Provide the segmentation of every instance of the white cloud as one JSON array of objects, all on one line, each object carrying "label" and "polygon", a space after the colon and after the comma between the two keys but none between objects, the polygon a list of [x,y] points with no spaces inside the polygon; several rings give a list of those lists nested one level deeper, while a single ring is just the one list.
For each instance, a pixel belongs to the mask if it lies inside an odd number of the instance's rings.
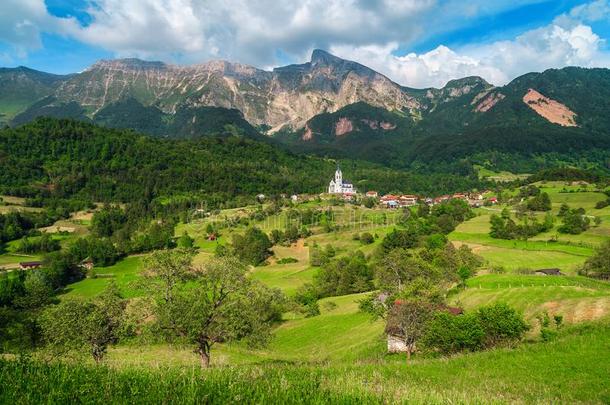
[{"label": "white cloud", "polygon": [[56,18],[48,14],[46,7],[43,0],[2,0],[0,7],[0,40],[9,44],[20,58],[24,56],[29,50],[41,48],[41,41],[40,36],[42,32],[53,32],[62,34],[76,26],[76,22],[71,19]]},{"label": "white cloud", "polygon": [[44,32],[68,35],[85,43],[111,51],[118,57],[132,56],[182,63],[191,63],[220,58],[263,66],[272,66],[285,62],[278,59],[278,51],[296,61],[306,60],[313,48],[327,49],[343,57],[356,60],[381,72],[402,84],[415,87],[441,86],[449,80],[470,75],[479,75],[495,84],[503,84],[524,72],[568,65],[595,66],[608,66],[608,54],[603,51],[604,40],[592,31],[590,23],[610,17],[609,0],[598,0],[576,7],[547,26],[527,32],[513,39],[485,44],[476,44],[452,49],[442,45],[426,53],[397,55],[398,49],[407,49],[413,41],[472,25],[479,17],[490,16],[542,0],[472,0],[465,6],[463,0],[168,0],[88,0],[90,20],[84,27],[72,18],[57,18],[49,14],[43,0],[0,0],[0,42],[11,43],[18,58],[41,46],[40,35]]},{"label": "white cloud", "polygon": [[353,59],[378,70],[401,84],[414,87],[441,87],[449,80],[471,75],[477,75],[496,85],[501,85],[524,73],[573,65],[588,67],[610,67],[610,55],[603,50],[604,40],[594,33],[590,27],[574,20],[558,20],[550,25],[526,32],[513,40],[498,41],[490,44],[467,46],[454,50],[442,45],[427,53],[398,56],[394,54],[398,48],[397,42],[381,47],[335,47],[331,49],[340,56]]}]

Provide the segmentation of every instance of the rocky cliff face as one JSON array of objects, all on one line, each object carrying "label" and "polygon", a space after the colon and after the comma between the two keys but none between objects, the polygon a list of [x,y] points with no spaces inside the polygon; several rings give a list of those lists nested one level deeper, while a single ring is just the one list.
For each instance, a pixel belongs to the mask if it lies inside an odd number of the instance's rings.
[{"label": "rocky cliff face", "polygon": [[127,97],[133,97],[144,105],[156,106],[166,113],[174,113],[180,104],[191,107],[210,106],[239,109],[250,123],[258,125],[265,124],[276,130],[286,126],[294,129],[303,127],[310,118],[324,112],[334,112],[347,105],[362,101],[374,106],[415,115],[421,106],[418,99],[384,76],[360,64],[338,58],[323,51],[315,50],[310,61],[304,64],[281,67],[269,72],[245,65],[219,61],[215,61],[193,66],[177,66],[156,62],[146,62],[134,59],[100,61],[82,73],[74,76],[60,86],[55,95],[60,102],[77,101],[93,115],[104,107]]},{"label": "rocky cliff face", "polygon": [[[148,129],[149,116],[157,116],[156,133],[165,130],[165,123],[179,117],[179,122],[186,122],[184,111],[194,112],[200,107],[217,107],[238,111],[249,124],[266,129],[270,135],[284,128],[288,132],[300,132],[302,140],[314,140],[316,131],[308,122],[321,115],[338,113],[348,106],[359,103],[397,113],[403,126],[420,128],[422,133],[460,132],[477,126],[535,123],[542,118],[555,125],[570,126],[580,122],[603,123],[604,129],[608,119],[600,112],[603,108],[597,107],[588,114],[583,101],[593,96],[599,105],[606,105],[609,70],[568,68],[524,75],[504,87],[495,87],[478,77],[468,77],[451,81],[441,89],[413,89],[400,86],[381,74],[358,63],[342,59],[320,50],[315,50],[309,62],[281,67],[268,71],[241,64],[219,61],[189,66],[179,66],[133,59],[102,60],[80,74],[57,76],[24,68],[0,69],[0,122],[18,124],[42,115],[92,119],[110,126],[128,127],[140,130]],[[356,117],[335,116],[336,120],[350,117],[351,122],[376,119],[360,107]],[[534,99],[527,98],[531,87],[545,96]],[[336,132],[346,134],[359,131],[347,131],[341,124]],[[523,112],[524,101],[530,108]]]}]

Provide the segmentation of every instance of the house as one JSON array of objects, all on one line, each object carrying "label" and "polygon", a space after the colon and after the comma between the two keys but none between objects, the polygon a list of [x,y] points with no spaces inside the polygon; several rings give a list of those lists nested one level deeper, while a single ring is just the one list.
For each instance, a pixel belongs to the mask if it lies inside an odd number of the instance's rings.
[{"label": "house", "polygon": [[214,233],[212,233],[208,235],[207,240],[209,241],[213,241],[217,240],[217,235]]},{"label": "house", "polygon": [[482,203],[480,200],[476,199],[469,199],[468,201],[468,205],[473,208],[477,208],[481,207]]},{"label": "house", "polygon": [[436,197],[434,200],[434,205],[440,204],[451,199],[451,196],[447,195],[442,195],[444,196]]},{"label": "house", "polygon": [[419,196],[411,195],[403,195],[399,197],[399,203],[401,207],[412,206],[417,205],[418,197]]},{"label": "house", "polygon": [[546,276],[559,276],[564,275],[560,270],[559,268],[550,268],[546,269],[540,269],[533,272],[537,275]]},{"label": "house", "polygon": [[377,198],[378,196],[378,192],[376,191],[367,191],[365,195],[367,196],[365,197],[373,198]]},{"label": "house", "polygon": [[328,189],[329,194],[354,194],[358,191],[354,187],[352,183],[348,181],[343,179],[341,169],[337,163],[337,166],[334,178],[330,181]]},{"label": "house", "polygon": [[33,269],[37,269],[41,267],[43,263],[40,261],[32,261],[28,262],[20,262],[19,265],[20,269],[23,270]]},{"label": "house", "polygon": [[263,194],[259,194],[256,196],[256,200],[259,202],[261,202],[265,200],[266,196]]},{"label": "house", "polygon": [[492,204],[494,204],[494,205],[498,203],[498,201],[497,197],[490,197],[488,201]]},{"label": "house", "polygon": [[465,194],[459,193],[457,193],[451,196],[452,199],[458,199],[467,200],[467,196]]},{"label": "house", "polygon": [[398,201],[399,197],[394,195],[388,194],[389,195],[385,195],[380,198],[380,204],[388,208],[396,208],[400,205]]},{"label": "house", "polygon": [[298,195],[294,194],[290,196],[292,197],[291,198],[292,202],[295,202],[295,204],[298,200]]},{"label": "house", "polygon": [[94,264],[93,260],[89,257],[88,257],[84,259],[79,263],[79,267],[80,267],[88,271],[93,269],[94,265]]},{"label": "house", "polygon": [[355,197],[355,195],[356,194],[347,192],[348,193],[343,193],[342,197],[344,201],[354,201]]}]

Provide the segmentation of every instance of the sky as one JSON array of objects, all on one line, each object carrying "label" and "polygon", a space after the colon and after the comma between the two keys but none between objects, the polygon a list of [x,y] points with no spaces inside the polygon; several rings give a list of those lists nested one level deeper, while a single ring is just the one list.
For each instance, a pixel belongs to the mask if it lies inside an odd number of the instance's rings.
[{"label": "sky", "polygon": [[419,88],[432,86],[441,87],[449,80],[472,75],[480,76],[495,85],[503,85],[523,73],[567,66],[610,67],[610,0],[325,0],[0,0],[0,66],[12,67],[21,65],[44,71],[63,74],[82,71],[99,59],[131,57],[177,64],[193,64],[219,59],[250,64],[263,69],[308,61],[313,49],[320,48],[346,59],[355,60],[380,72],[402,85]]}]

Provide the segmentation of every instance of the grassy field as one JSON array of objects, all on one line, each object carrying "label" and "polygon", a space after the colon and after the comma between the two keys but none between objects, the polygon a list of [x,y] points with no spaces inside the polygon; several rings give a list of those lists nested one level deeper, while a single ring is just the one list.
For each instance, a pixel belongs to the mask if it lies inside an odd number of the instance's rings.
[{"label": "grassy field", "polygon": [[561,221],[557,220],[555,226],[551,231],[540,234],[527,241],[493,239],[489,235],[491,214],[500,214],[503,206],[487,207],[476,210],[477,217],[459,225],[456,230],[449,235],[449,239],[458,244],[465,243],[486,260],[488,266],[501,266],[510,271],[527,268],[532,269],[558,267],[568,274],[575,274],[577,270],[592,253],[594,248],[610,238],[610,207],[599,209],[594,208],[596,203],[607,197],[602,193],[593,191],[592,187],[585,189],[580,185],[568,185],[562,182],[549,182],[544,184],[538,183],[542,191],[548,193],[552,202],[552,212],[556,215],[562,203],[567,203],[573,208],[583,207],[586,211],[587,215],[598,216],[602,219],[601,225],[592,227],[579,235],[568,235],[559,233],[557,229],[561,225]]},{"label": "grassy field", "polygon": [[530,174],[516,174],[506,171],[496,172],[479,165],[474,165],[475,170],[477,170],[478,175],[480,179],[486,178],[490,180],[501,182],[508,182],[516,180],[524,179],[530,176]]},{"label": "grassy field", "polygon": [[195,366],[121,369],[89,366],[81,363],[68,365],[0,360],[0,403],[69,403],[77,401],[87,403],[164,403],[168,402],[193,403],[410,403],[426,404],[457,403],[609,403],[610,387],[607,383],[610,372],[610,322],[604,322],[565,328],[555,340],[549,343],[524,344],[515,349],[504,349],[457,356],[447,359],[417,359],[406,365],[402,356],[390,356],[386,361],[352,362],[330,364],[272,363],[250,366],[220,367],[202,371]]},{"label": "grassy field", "polygon": [[112,266],[95,268],[97,278],[87,278],[71,285],[67,287],[63,297],[80,297],[89,298],[97,295],[106,288],[111,281],[114,281],[123,295],[128,298],[137,295],[137,291],[130,285],[139,278],[138,274],[141,270],[141,256],[131,256],[123,260]]},{"label": "grassy field", "polygon": [[563,315],[565,323],[576,323],[600,319],[610,314],[610,284],[603,282],[582,277],[556,276],[540,276],[512,275],[482,275],[469,280],[467,284],[467,288],[451,298],[452,303],[461,305],[467,310],[471,310],[483,305],[495,302],[505,302],[523,312],[526,318],[533,323],[537,315],[545,311],[552,315]]},{"label": "grassy field", "polygon": [[[52,403],[70,399],[66,387],[85,386],[92,402],[115,402],[141,395],[141,402],[166,402],[172,397],[188,403],[190,398],[198,398],[202,402],[315,402],[376,403],[382,402],[453,403],[526,402],[609,402],[610,396],[607,381],[610,369],[610,284],[574,275],[599,242],[610,237],[610,207],[593,214],[607,218],[601,226],[576,237],[559,236],[558,242],[549,242],[552,232],[529,241],[506,241],[488,237],[490,215],[498,210],[477,209],[478,216],[460,225],[449,237],[456,245],[466,243],[485,259],[485,267],[500,265],[508,271],[504,274],[487,274],[485,269],[468,281],[466,288],[452,293],[448,301],[469,311],[493,302],[506,302],[521,311],[533,327],[527,342],[514,349],[503,349],[442,359],[417,358],[407,366],[403,356],[387,355],[383,321],[374,322],[358,309],[358,302],[366,293],[320,299],[321,315],[308,318],[288,312],[274,331],[274,337],[264,349],[251,349],[241,343],[219,344],[212,349],[213,371],[198,371],[199,360],[191,347],[163,344],[123,344],[110,348],[106,361],[110,369],[79,366],[69,370],[58,366],[0,364],[0,380],[41,381],[33,387],[63,386],[51,392]],[[358,249],[371,254],[393,226],[379,224],[366,230],[378,236],[372,245],[363,245],[352,236],[365,230],[350,226],[354,215],[365,218],[371,226],[383,212],[379,210],[358,210],[348,207],[337,212],[338,230],[326,234],[320,227],[312,227],[314,234],[289,246],[274,246],[268,265],[250,269],[251,277],[290,295],[301,285],[312,280],[317,270],[309,264],[309,249],[314,245],[333,245],[338,255],[347,255]],[[70,286],[64,296],[93,297],[113,279],[127,297],[138,296],[133,284],[141,268],[141,257],[129,257],[114,266],[95,269],[100,277],[83,280]],[[233,234],[245,231],[246,225],[221,230],[221,237],[215,241],[206,240],[207,219],[177,226],[176,236],[186,231],[192,236],[199,251],[194,262],[201,263],[211,257],[217,245],[229,243]],[[548,343],[530,343],[537,340],[536,316],[543,311],[564,316],[565,325],[556,341]],[[573,207],[583,205],[588,213],[603,194],[587,192],[561,193],[563,183],[544,186],[553,191],[553,209],[560,208],[555,199],[566,198]],[[533,269],[559,266],[568,276],[548,277],[521,274],[520,269]],[[246,216],[254,208],[223,211],[220,216]],[[282,221],[282,213],[277,218],[256,224],[269,231]],[[93,382],[102,379],[106,390],[98,393]],[[295,258],[296,263],[278,264],[278,259]],[[35,403],[38,394],[32,389],[30,400]]]}]

